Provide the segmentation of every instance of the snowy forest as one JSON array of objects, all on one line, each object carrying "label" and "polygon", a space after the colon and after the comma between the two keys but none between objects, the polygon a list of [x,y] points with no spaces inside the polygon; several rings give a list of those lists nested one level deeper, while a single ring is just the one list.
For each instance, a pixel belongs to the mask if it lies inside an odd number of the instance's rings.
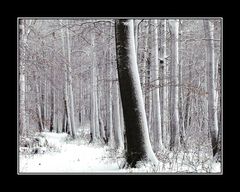
[{"label": "snowy forest", "polygon": [[222,172],[222,40],[222,18],[95,18],[17,18],[18,32],[18,130],[18,174],[45,173],[68,173],[87,174],[103,173],[130,174],[195,173],[218,174]]}]

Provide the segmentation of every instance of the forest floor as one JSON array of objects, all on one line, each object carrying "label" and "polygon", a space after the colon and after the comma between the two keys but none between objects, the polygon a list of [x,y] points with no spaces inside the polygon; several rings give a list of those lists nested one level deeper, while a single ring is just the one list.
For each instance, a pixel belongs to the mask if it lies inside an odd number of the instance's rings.
[{"label": "forest floor", "polygon": [[88,130],[86,128],[84,132],[78,132],[76,139],[74,140],[69,139],[68,135],[64,133],[54,133],[44,132],[40,134],[48,140],[48,145],[45,150],[41,153],[34,154],[30,153],[24,153],[20,152],[19,159],[19,173],[78,173],[82,174],[99,173],[220,173],[220,163],[216,163],[208,159],[202,161],[194,159],[193,154],[183,154],[179,153],[177,156],[173,154],[167,153],[162,154],[161,156],[166,158],[160,158],[159,166],[155,167],[149,164],[143,164],[136,168],[121,169],[121,167],[124,162],[123,153],[124,152],[116,151],[105,145],[99,143],[97,144],[89,144],[89,139],[87,135]]}]

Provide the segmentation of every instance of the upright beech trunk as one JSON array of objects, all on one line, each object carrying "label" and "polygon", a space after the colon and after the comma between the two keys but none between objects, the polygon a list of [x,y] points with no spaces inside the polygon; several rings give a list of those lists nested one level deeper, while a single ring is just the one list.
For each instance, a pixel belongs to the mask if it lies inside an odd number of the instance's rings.
[{"label": "upright beech trunk", "polygon": [[170,150],[174,149],[175,147],[176,149],[178,148],[180,144],[179,131],[179,109],[178,105],[179,101],[178,96],[179,96],[178,89],[178,66],[179,64],[178,47],[179,21],[180,20],[169,20],[169,24],[172,35],[172,40],[171,45],[172,45],[171,49],[172,53],[172,71],[173,85],[171,86],[172,88],[172,102],[173,102],[171,106],[172,106],[171,112],[172,116],[171,122],[171,126],[170,146]]},{"label": "upright beech trunk", "polygon": [[42,119],[41,110],[39,96],[40,91],[39,88],[39,83],[37,79],[38,79],[36,76],[36,75],[35,71],[33,75],[34,77],[35,83],[36,99],[35,98],[36,104],[36,109],[38,121],[38,124],[39,132],[42,132],[43,130],[43,123]]},{"label": "upright beech trunk", "polygon": [[190,87],[191,89],[192,73],[192,67],[193,59],[194,58],[190,59],[188,65],[189,65],[188,70],[189,68],[188,84],[187,90],[186,101],[185,109],[184,122],[184,129],[187,130],[189,129],[190,121],[190,116],[191,104],[192,100],[191,91]]},{"label": "upright beech trunk", "polygon": [[67,38],[66,37],[67,43],[67,48],[68,58],[67,67],[68,77],[69,89],[70,111],[71,130],[71,134],[73,138],[75,138],[76,132],[75,123],[75,119],[74,104],[73,91],[72,82],[72,78],[71,61],[71,54],[70,39],[69,32],[68,28],[66,28],[66,32]]},{"label": "upright beech trunk", "polygon": [[[50,125],[50,132],[52,132],[54,128],[55,116],[55,96],[54,85],[52,82],[51,91],[51,110]],[[55,77],[55,73],[52,69],[53,79],[52,81],[54,82]]]},{"label": "upright beech trunk", "polygon": [[[185,148],[185,141],[184,143],[185,135],[184,121],[183,114],[183,80],[182,75],[183,61],[181,56],[179,59],[179,78],[178,76],[179,80],[179,97],[178,95],[179,99],[179,123],[180,129],[179,127],[180,135],[180,142],[182,146],[183,144]],[[180,50],[182,49],[181,44],[182,46],[181,42],[182,32],[182,28],[180,28],[179,31],[179,37],[180,35],[179,42],[179,46]]]},{"label": "upright beech trunk", "polygon": [[213,155],[214,156],[217,154],[218,150],[218,129],[217,110],[217,106],[215,100],[215,81],[214,83],[215,77],[215,67],[214,38],[214,27],[213,23],[210,22],[212,21],[204,20],[204,25],[205,33],[207,41],[207,58],[208,78],[208,126],[210,131]]},{"label": "upright beech trunk", "polygon": [[[114,141],[113,138],[113,122],[112,117],[113,119],[112,112],[112,78],[112,70],[113,66],[112,61],[112,54],[111,45],[108,51],[110,51],[107,53],[109,53],[108,57],[109,61],[108,72],[108,92],[107,109],[107,136],[109,145],[112,146]],[[112,33],[112,27],[110,27],[110,36]],[[110,43],[110,37],[109,39],[109,45]]]},{"label": "upright beech trunk", "polygon": [[45,98],[46,90],[46,77],[44,80],[40,81],[39,87],[40,91],[41,99],[40,101],[41,115],[43,126],[43,130],[45,129],[46,125],[46,118],[47,120],[46,113],[46,96]]},{"label": "upright beech trunk", "polygon": [[160,104],[159,83],[159,74],[158,47],[158,24],[157,20],[154,20],[152,24],[151,31],[154,31],[153,36],[153,40],[152,53],[153,53],[151,65],[152,76],[153,86],[153,92],[152,90],[153,98],[152,102],[153,108],[153,113],[152,117],[153,117],[152,121],[153,129],[154,135],[153,133],[154,139],[154,150],[157,151],[162,148],[162,136],[161,131],[162,133],[161,127],[161,123]]},{"label": "upright beech trunk", "polygon": [[138,50],[137,52],[138,48],[138,21],[136,20],[134,20],[134,34],[135,42],[136,56],[137,54]]},{"label": "upright beech trunk", "polygon": [[[58,91],[56,90],[55,89],[55,68],[54,70],[52,65],[51,68],[52,80],[50,90],[51,88],[51,109],[50,126],[50,132],[52,132],[55,126],[55,121],[56,123],[56,130],[57,134],[59,132],[58,127],[58,106],[57,107],[54,105],[58,105],[58,102],[56,101],[55,100],[55,91]],[[55,117],[55,109],[56,107],[57,116],[57,120]],[[58,98],[57,96],[56,98]]]},{"label": "upright beech trunk", "polygon": [[148,160],[155,164],[157,163],[157,159],[152,150],[149,138],[146,115],[145,112],[139,75],[138,70],[135,46],[134,43],[134,31],[133,20],[119,19],[121,20],[116,20],[115,26],[116,38],[116,50],[118,69],[118,73],[122,103],[123,107],[124,119],[126,131],[127,147],[126,159],[129,166],[134,168],[139,161]]},{"label": "upright beech trunk", "polygon": [[[152,133],[151,128],[152,110],[152,98],[151,83],[152,79],[151,64],[152,51],[151,53],[150,49],[147,53],[146,58],[146,69],[144,82],[145,82],[145,102],[145,106],[147,118],[148,128],[150,134]],[[151,47],[152,37],[152,31],[148,29],[148,34],[147,47]],[[151,24],[151,20],[149,20],[148,23],[149,27]],[[152,139],[152,135],[150,135],[150,139]]]},{"label": "upright beech trunk", "polygon": [[25,61],[24,63],[25,55],[25,49],[27,40],[26,33],[25,24],[25,20],[21,19],[19,21],[19,32],[20,42],[23,43],[23,48],[21,49],[20,56],[19,76],[19,99],[20,103],[19,110],[19,121],[20,123],[19,128],[20,128],[19,132],[24,136],[26,135],[26,121],[25,102]]},{"label": "upright beech trunk", "polygon": [[26,52],[28,36],[30,32],[30,27],[32,24],[32,20],[29,20],[19,19],[19,41],[22,45],[22,49],[20,49],[19,57],[20,61],[19,72],[19,123],[20,121],[19,130],[20,134],[21,134],[24,136],[26,136],[27,132],[26,127],[26,79],[25,66]]},{"label": "upright beech trunk", "polygon": [[144,44],[144,49],[143,58],[141,70],[142,70],[141,75],[142,73],[142,80],[143,94],[143,98],[145,102],[146,89],[147,77],[146,79],[147,75],[147,65],[148,49],[148,40],[149,26],[150,22],[149,20],[145,27],[145,31]]},{"label": "upright beech trunk", "polygon": [[[64,115],[65,120],[65,124],[64,122],[65,127],[65,131],[69,134],[71,134],[72,126],[70,116],[70,109],[69,94],[68,96],[69,90],[68,75],[69,75],[68,71],[67,56],[68,56],[66,52],[66,41],[64,28],[63,27],[61,31],[62,43],[62,51],[64,58],[64,91],[64,99],[63,97],[64,102],[64,106],[65,110],[64,109],[65,117]],[[62,20],[62,24],[63,26],[63,22]]]},{"label": "upright beech trunk", "polygon": [[183,94],[182,81],[183,83],[182,78],[182,62],[180,62],[179,69],[179,86],[180,84],[179,91],[179,118],[180,134],[180,143],[183,144],[184,144],[185,130],[184,124],[183,109]]},{"label": "upright beech trunk", "polygon": [[98,111],[97,94],[97,75],[96,68],[97,70],[96,62],[94,46],[95,46],[95,36],[94,32],[92,32],[91,37],[91,49],[92,47],[91,54],[92,59],[91,74],[91,112],[91,123],[90,132],[91,138],[90,142],[94,142],[98,139],[100,138],[99,123]]},{"label": "upright beech trunk", "polygon": [[122,134],[122,132],[120,120],[119,97],[118,88],[117,77],[117,73],[116,68],[113,73],[114,74],[113,89],[113,120],[114,124],[113,129],[114,127],[114,133],[115,147],[118,149],[122,149],[124,148],[124,144]]},{"label": "upright beech trunk", "polygon": [[119,88],[118,89],[119,104],[120,121],[121,134],[122,136],[120,137],[122,137],[124,145],[124,150],[126,150],[126,141],[125,137],[126,139],[125,128],[124,121],[123,112],[122,103],[120,95]]},{"label": "upright beech trunk", "polygon": [[163,140],[163,144],[167,145],[167,139],[168,121],[168,96],[167,77],[167,72],[166,53],[166,20],[163,20],[161,23],[161,30],[162,28],[161,35],[161,47],[160,52],[161,56],[160,57],[162,61],[161,68],[162,66],[162,83],[163,81],[162,96],[163,100],[162,105],[162,126]]}]

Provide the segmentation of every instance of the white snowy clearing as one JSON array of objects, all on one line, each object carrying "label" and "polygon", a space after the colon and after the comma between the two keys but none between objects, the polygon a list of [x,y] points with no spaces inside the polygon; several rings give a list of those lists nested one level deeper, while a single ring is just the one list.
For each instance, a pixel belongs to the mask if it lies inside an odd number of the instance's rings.
[{"label": "white snowy clearing", "polygon": [[[66,133],[56,133],[44,132],[40,134],[47,138],[48,144],[47,149],[43,149],[42,153],[32,154],[25,154],[20,152],[19,159],[19,173],[77,173],[81,174],[88,173],[159,173],[157,174],[165,173],[220,173],[220,163],[216,163],[208,162],[195,164],[188,162],[187,164],[179,154],[176,162],[173,158],[167,162],[160,161],[158,167],[154,167],[149,164],[142,164],[137,168],[122,169],[121,167],[124,161],[123,153],[114,151],[105,145],[99,144],[89,144],[85,134],[78,133],[76,140],[70,140]],[[88,133],[88,130],[84,131]],[[22,151],[21,146],[20,151]]]}]

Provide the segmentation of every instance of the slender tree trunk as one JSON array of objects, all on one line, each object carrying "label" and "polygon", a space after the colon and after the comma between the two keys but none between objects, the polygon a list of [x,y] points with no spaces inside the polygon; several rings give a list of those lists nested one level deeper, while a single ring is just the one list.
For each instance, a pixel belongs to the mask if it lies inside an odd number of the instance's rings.
[{"label": "slender tree trunk", "polygon": [[36,109],[38,121],[39,132],[42,132],[44,128],[43,125],[42,117],[41,112],[40,100],[39,99],[40,96],[39,83],[37,80],[36,74],[34,73],[35,86],[36,92]]},{"label": "slender tree trunk", "polygon": [[71,60],[71,51],[70,40],[69,31],[67,27],[66,31],[67,39],[66,37],[67,43],[67,50],[68,56],[67,69],[68,75],[69,91],[70,107],[70,113],[71,129],[71,133],[73,138],[75,138],[76,134],[75,120],[74,103],[73,92],[72,81],[72,77]]},{"label": "slender tree trunk", "polygon": [[[67,125],[65,127],[65,131],[69,134],[71,133],[72,127],[70,117],[70,107],[69,103],[68,88],[68,70],[66,62],[68,61],[65,61],[67,57],[66,50],[65,45],[66,47],[66,41],[64,28],[63,27],[61,31],[62,43],[62,51],[64,59],[64,91],[64,99],[63,97],[64,102],[65,114],[64,119],[65,117],[65,123],[63,124]],[[61,24],[63,25],[63,20]]]},{"label": "slender tree trunk", "polygon": [[24,60],[25,56],[25,46],[27,39],[26,39],[24,22],[25,22],[24,20],[20,19],[19,22],[19,29],[20,35],[19,33],[20,38],[20,42],[24,43],[23,44],[23,47],[20,51],[20,57],[19,76],[19,84],[20,82],[19,91],[19,97],[20,103],[19,110],[19,117],[20,127],[19,125],[20,131],[19,129],[21,135],[26,136],[26,121],[25,102],[25,64]]},{"label": "slender tree trunk", "polygon": [[90,104],[91,104],[90,111],[91,109],[90,114],[91,112],[90,121],[90,143],[93,142],[93,138],[94,139],[96,134],[95,133],[95,128],[96,124],[95,117],[95,103],[94,98],[95,100],[94,94],[95,90],[94,79],[95,71],[94,67],[95,68],[93,64],[94,64],[92,61],[91,72],[91,89]]},{"label": "slender tree trunk", "polygon": [[40,83],[39,87],[40,86],[41,101],[40,103],[41,113],[41,117],[43,125],[43,130],[45,129],[46,125],[46,109],[45,111],[46,102],[45,95],[46,91],[45,86],[46,88],[45,80],[41,80]]},{"label": "slender tree trunk", "polygon": [[[149,133],[151,134],[152,133],[151,128],[152,110],[152,93],[151,88],[152,90],[151,83],[152,78],[151,67],[151,61],[152,53],[153,52],[149,51],[146,57],[146,68],[145,79],[143,80],[145,85],[145,106],[147,118],[148,126]],[[152,30],[149,30],[149,27],[148,30],[149,33],[147,43],[149,44],[147,45],[150,49],[151,46],[152,40]],[[148,23],[149,26],[151,26],[151,20],[149,20]],[[150,140],[152,138],[150,134]]]},{"label": "slender tree trunk", "polygon": [[[98,101],[99,99],[97,98],[100,98],[98,92],[99,87],[98,82],[99,82],[98,79],[98,72],[96,71],[96,76],[97,76],[96,79],[96,89],[97,89],[95,93],[95,107],[96,109],[95,114],[96,120],[95,118],[96,124],[96,138],[100,139],[100,135],[99,120],[99,109],[100,105],[97,103],[99,103]],[[97,70],[98,69],[96,66],[96,70]]]},{"label": "slender tree trunk", "polygon": [[76,132],[75,127],[75,123],[74,104],[73,92],[72,83],[71,62],[71,55],[70,40],[69,31],[67,27],[65,31],[62,27],[62,39],[63,55],[65,59],[64,63],[65,75],[65,86],[64,90],[65,94],[65,100],[67,112],[67,119],[68,123],[67,123],[69,130],[69,132],[73,139],[74,137],[75,139]]},{"label": "slender tree trunk", "polygon": [[178,104],[179,106],[178,91],[179,91],[178,86],[178,67],[179,63],[178,50],[178,44],[179,24],[179,20],[169,20],[169,23],[170,29],[172,33],[172,66],[173,74],[172,98],[172,108],[171,113],[172,111],[171,129],[170,146],[170,150],[178,148],[180,144],[179,131],[179,109]]},{"label": "slender tree trunk", "polygon": [[138,21],[136,20],[134,20],[134,31],[135,45],[136,53],[138,56],[137,52],[138,54]]},{"label": "slender tree trunk", "polygon": [[[21,73],[20,71],[20,82],[19,80],[20,84],[20,120],[19,118],[20,122],[20,132],[23,136],[26,135],[26,120],[25,103],[25,80],[24,69],[20,69]],[[22,66],[19,68],[24,68],[22,63]]]},{"label": "slender tree trunk", "polygon": [[95,46],[95,36],[94,32],[92,32],[91,37],[91,44],[92,48],[91,52],[92,54],[91,56],[92,58],[91,82],[91,87],[92,85],[91,94],[91,128],[90,132],[91,138],[90,142],[96,142],[96,140],[100,138],[99,125],[98,109],[97,98],[97,73],[96,68],[97,70],[96,62],[94,46]]},{"label": "slender tree trunk", "polygon": [[148,74],[147,77],[147,88],[148,86],[147,91],[146,100],[147,100],[145,104],[146,104],[147,114],[148,129],[150,134],[151,137],[152,130],[151,132],[152,126],[152,90],[151,92],[152,87],[151,82],[152,78],[151,67],[151,61],[150,63],[151,54],[149,54],[147,74]]},{"label": "slender tree trunk", "polygon": [[[66,106],[65,106],[65,102],[64,102],[64,105],[63,105],[64,106],[64,110],[63,110],[63,119],[62,119],[63,121],[62,121],[62,131],[64,133],[66,132]],[[65,100],[64,100],[65,101]]]},{"label": "slender tree trunk", "polygon": [[[54,128],[55,116],[55,94],[54,87],[54,83],[52,83],[51,92],[51,110],[50,125],[50,132],[52,132]],[[52,81],[54,82],[55,77],[55,73],[52,69],[53,78]]]},{"label": "slender tree trunk", "polygon": [[26,92],[25,87],[26,89],[25,67],[26,63],[25,63],[27,44],[27,38],[30,32],[30,29],[25,25],[29,24],[30,27],[31,23],[31,19],[28,24],[27,21],[28,20],[20,19],[19,20],[19,32],[20,42],[21,42],[23,46],[21,50],[20,48],[20,57],[19,76],[19,105],[20,103],[19,110],[19,123],[20,121],[19,130],[20,134],[21,134],[24,136],[26,136]]},{"label": "slender tree trunk", "polygon": [[161,27],[162,30],[161,35],[161,52],[160,50],[161,56],[160,56],[162,63],[162,79],[163,77],[162,83],[163,81],[162,96],[163,100],[162,105],[162,122],[163,120],[162,127],[163,139],[163,143],[166,147],[167,142],[167,138],[168,122],[168,95],[167,78],[167,71],[166,54],[166,20],[164,20],[160,23],[162,24]]},{"label": "slender tree trunk", "polygon": [[[104,101],[103,93],[104,85],[103,87],[104,83],[103,82],[98,80],[97,87],[97,98],[98,114],[99,133],[99,138],[104,141],[105,144],[106,142],[104,126],[103,117],[102,105]],[[102,59],[100,59],[99,64],[100,62],[100,66],[98,68],[98,75],[99,79],[104,79],[102,63]],[[103,38],[102,42],[102,44],[104,40]],[[102,53],[104,56],[104,51]]]},{"label": "slender tree trunk", "polygon": [[[218,100],[219,104],[218,123],[219,121],[218,125],[219,129],[218,134],[218,136],[219,140],[218,138],[219,148],[218,150],[219,154],[219,159],[222,159],[221,156],[222,155],[221,152],[222,134],[222,107],[223,107],[222,104],[222,70],[221,63],[222,55],[219,56],[218,69],[218,74],[219,78],[218,76],[219,86],[219,96]],[[222,48],[222,45],[221,46]]]},{"label": "slender tree trunk", "polygon": [[134,31],[133,20],[119,19],[121,20],[116,20],[115,28],[116,36],[116,41],[118,72],[119,82],[123,108],[124,118],[126,129],[127,147],[127,151],[126,158],[127,162],[130,167],[135,167],[138,162],[144,160],[148,160],[157,165],[157,159],[152,150],[151,144],[150,143],[147,125],[147,121],[144,106],[137,64],[136,58],[136,54],[134,42]]},{"label": "slender tree trunk", "polygon": [[202,21],[204,22],[205,33],[207,41],[207,58],[208,78],[208,126],[210,131],[211,137],[212,148],[214,157],[217,154],[218,150],[218,127],[217,112],[216,110],[217,108],[215,100],[215,81],[214,83],[215,75],[215,66],[214,39],[214,26],[212,22],[211,24],[211,21],[206,20]]},{"label": "slender tree trunk", "polygon": [[147,74],[147,65],[148,49],[148,39],[149,27],[150,21],[149,21],[146,26],[145,29],[144,45],[143,61],[141,69],[142,69],[142,73],[141,71],[142,77],[142,82],[141,80],[142,84],[143,92],[143,98],[145,102],[146,88],[147,79],[146,81]]},{"label": "slender tree trunk", "polygon": [[55,120],[55,121],[57,125],[56,124],[57,132],[58,133],[60,133],[61,121],[59,113],[60,113],[59,108],[60,108],[59,103],[59,92],[57,88],[56,91],[56,98],[55,103],[56,101],[55,105],[56,103],[56,116],[57,116]]},{"label": "slender tree trunk", "polygon": [[100,112],[100,109],[99,111],[99,122],[100,136],[102,138],[105,143],[106,143],[106,136],[104,128],[104,122],[102,116]]},{"label": "slender tree trunk", "polygon": [[122,149],[124,148],[124,144],[122,135],[121,130],[122,132],[121,127],[120,119],[119,102],[118,86],[117,79],[117,73],[116,68],[113,73],[114,73],[113,90],[113,117],[114,127],[113,125],[114,130],[115,146],[118,149]]},{"label": "slender tree trunk", "polygon": [[152,70],[153,91],[152,93],[153,95],[152,106],[153,104],[153,121],[154,141],[154,150],[157,151],[162,148],[162,143],[161,124],[160,104],[159,85],[159,74],[158,47],[158,24],[157,20],[154,20],[152,24],[151,31],[154,31],[153,36],[153,42],[152,51],[153,55],[152,59],[153,59],[151,64]]},{"label": "slender tree trunk", "polygon": [[122,103],[120,95],[119,88],[118,89],[119,105],[120,121],[120,125],[122,137],[124,145],[124,150],[128,149],[127,148],[126,138],[125,127],[123,113]]},{"label": "slender tree trunk", "polygon": [[[184,143],[185,135],[184,121],[183,114],[183,84],[182,73],[183,61],[181,55],[179,57],[179,88],[179,119],[180,142],[182,146],[183,144],[185,148],[185,141]],[[180,38],[179,39],[179,46],[180,50],[182,49],[181,44],[182,46],[181,42],[182,32],[182,28],[180,28],[179,33]]]},{"label": "slender tree trunk", "polygon": [[[78,95],[79,99],[79,126],[82,126],[84,122],[83,121],[83,117],[84,119],[83,114],[83,106],[82,106],[84,102],[83,101],[83,86],[82,88],[83,84],[81,77],[81,74],[78,81],[79,85],[79,89],[78,87],[79,91],[79,97]],[[82,68],[80,64],[80,72]]]},{"label": "slender tree trunk", "polygon": [[[109,59],[108,76],[108,92],[107,109],[108,109],[107,116],[107,123],[108,137],[108,141],[110,146],[113,146],[113,122],[112,117],[113,119],[112,110],[112,78],[112,71],[113,67],[112,58],[112,53],[111,46],[110,46],[109,53]],[[112,29],[110,26],[110,36],[112,33]],[[109,44],[110,44],[110,40],[109,39]]]},{"label": "slender tree trunk", "polygon": [[203,122],[204,126],[203,124],[204,131],[208,132],[207,133],[209,132],[208,123],[208,99],[207,95],[208,89],[208,70],[206,67],[204,73],[205,73],[204,80],[204,90],[206,94],[205,93],[204,102],[204,120]]},{"label": "slender tree trunk", "polygon": [[45,67],[45,71],[44,84],[43,83],[44,88],[43,97],[44,97],[42,105],[43,107],[43,116],[44,130],[46,130],[48,126],[48,90],[49,82],[47,80],[47,70]]},{"label": "slender tree trunk", "polygon": [[183,85],[182,76],[182,63],[180,60],[179,69],[179,86],[180,84],[179,89],[179,118],[180,134],[180,142],[183,146],[184,145],[185,133],[184,121],[183,112],[183,87],[182,83]]},{"label": "slender tree trunk", "polygon": [[184,124],[184,128],[186,132],[189,128],[190,122],[190,116],[191,100],[191,89],[192,73],[192,66],[193,58],[189,61],[188,65],[190,66],[188,67],[189,71],[188,82],[187,89],[186,102],[185,109]]}]

